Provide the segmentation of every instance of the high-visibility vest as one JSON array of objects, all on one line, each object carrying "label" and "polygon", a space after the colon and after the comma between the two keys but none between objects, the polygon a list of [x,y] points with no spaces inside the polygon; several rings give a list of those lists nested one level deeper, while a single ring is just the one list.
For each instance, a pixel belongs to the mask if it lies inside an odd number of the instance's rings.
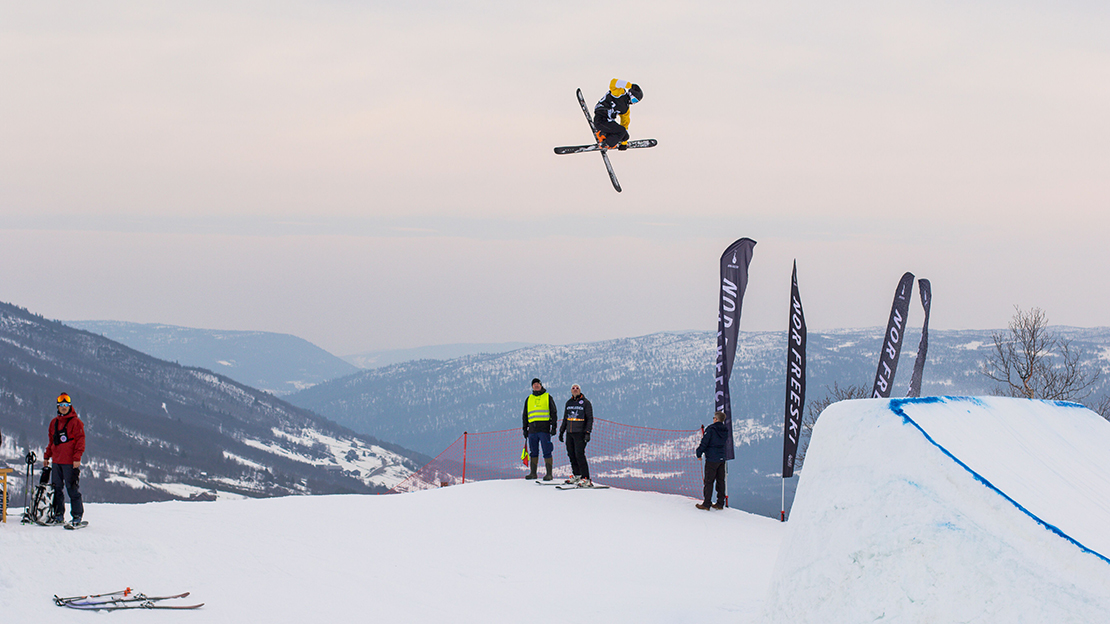
[{"label": "high-visibility vest", "polygon": [[533,422],[551,420],[550,405],[550,396],[546,391],[542,395],[529,394],[527,401],[527,406],[528,422]]}]

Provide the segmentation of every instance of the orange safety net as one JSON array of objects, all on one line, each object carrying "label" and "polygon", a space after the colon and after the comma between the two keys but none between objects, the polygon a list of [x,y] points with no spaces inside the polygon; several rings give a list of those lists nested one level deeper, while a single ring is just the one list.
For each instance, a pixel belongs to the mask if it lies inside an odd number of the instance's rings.
[{"label": "orange safety net", "polygon": [[[702,435],[700,430],[668,430],[626,425],[595,417],[591,439],[585,450],[591,478],[594,482],[619,488],[684,495],[700,499],[703,481],[703,463],[694,456]],[[522,462],[521,454],[526,442],[520,428],[492,432],[465,433],[433,460],[391,490],[398,493],[422,490],[473,481],[523,478],[528,472],[527,462]],[[552,435],[555,480],[563,481],[572,475],[565,444]],[[540,478],[545,472],[541,450],[538,471]]]}]

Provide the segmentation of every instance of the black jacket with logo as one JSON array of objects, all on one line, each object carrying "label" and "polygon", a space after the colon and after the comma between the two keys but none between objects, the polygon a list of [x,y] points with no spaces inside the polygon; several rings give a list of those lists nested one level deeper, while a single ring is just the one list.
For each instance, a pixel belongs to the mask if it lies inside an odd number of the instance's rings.
[{"label": "black jacket with logo", "polygon": [[629,93],[626,92],[619,96],[615,96],[610,93],[606,93],[604,97],[595,105],[594,112],[594,121],[595,125],[600,125],[604,123],[617,122],[626,127],[628,126],[629,112],[631,101]]},{"label": "black jacket with logo", "polygon": [[592,433],[593,421],[592,403],[581,393],[578,398],[571,397],[565,404],[564,415],[560,430],[560,435],[566,432],[573,433]]}]

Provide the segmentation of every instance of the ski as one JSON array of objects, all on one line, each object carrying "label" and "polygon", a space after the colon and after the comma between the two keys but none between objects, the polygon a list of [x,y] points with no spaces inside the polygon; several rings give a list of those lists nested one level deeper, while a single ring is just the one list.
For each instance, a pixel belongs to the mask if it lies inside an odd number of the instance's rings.
[{"label": "ski", "polygon": [[[162,608],[189,609],[198,608],[204,604],[192,605],[166,605],[156,604],[162,601],[183,598],[189,596],[190,592],[167,596],[147,596],[143,594],[136,594],[132,597],[117,597],[121,592],[95,596],[62,599],[55,596],[56,605],[77,609],[90,610],[113,610],[133,608]],[[122,595],[127,596],[127,592]]]},{"label": "ski", "polygon": [[134,591],[129,587],[122,590],[101,594],[66,597],[53,596],[55,603],[59,605],[64,602],[75,601],[81,601],[93,598],[102,598],[121,595],[125,597],[129,596]]},{"label": "ski", "polygon": [[539,485],[549,485],[547,486],[561,485],[563,481],[556,480],[554,479],[550,481],[536,480],[535,483]]},{"label": "ski", "polygon": [[[561,155],[615,149],[619,148],[607,148],[595,143],[591,145],[554,147],[554,152]],[[627,149],[649,148],[656,146],[659,142],[655,139],[639,139],[627,141]]]},{"label": "ski", "polygon": [[603,485],[595,484],[589,487],[575,485],[565,484],[561,484],[555,488],[561,490],[578,490],[607,489],[611,487],[607,485]]},{"label": "ski", "polygon": [[136,609],[188,610],[197,609],[204,606],[204,603],[192,605],[167,605],[147,600],[149,601],[126,604],[111,604],[85,605],[65,603],[61,606],[80,610],[101,611],[108,611]]},{"label": "ski", "polygon": [[[613,170],[612,166],[608,158],[606,149],[601,149],[600,143],[596,143],[599,149],[612,184],[614,188],[617,192],[621,192],[622,190]],[[586,104],[580,88],[576,92],[580,105],[589,125],[592,136],[596,137],[596,131],[590,111]]]},{"label": "ski", "polygon": [[166,596],[147,596],[141,593],[131,594],[130,588],[120,597],[121,592],[115,592],[110,594],[94,595],[83,597],[62,598],[54,597],[57,605],[106,605],[148,601],[158,601],[188,597],[190,592]]}]

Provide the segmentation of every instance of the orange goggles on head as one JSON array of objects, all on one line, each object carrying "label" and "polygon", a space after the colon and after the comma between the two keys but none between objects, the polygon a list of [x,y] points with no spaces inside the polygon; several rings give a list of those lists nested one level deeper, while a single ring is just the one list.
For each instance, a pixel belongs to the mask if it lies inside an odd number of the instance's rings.
[{"label": "orange goggles on head", "polygon": [[72,401],[70,397],[67,393],[63,393],[58,396],[57,401],[58,405],[70,405]]}]

